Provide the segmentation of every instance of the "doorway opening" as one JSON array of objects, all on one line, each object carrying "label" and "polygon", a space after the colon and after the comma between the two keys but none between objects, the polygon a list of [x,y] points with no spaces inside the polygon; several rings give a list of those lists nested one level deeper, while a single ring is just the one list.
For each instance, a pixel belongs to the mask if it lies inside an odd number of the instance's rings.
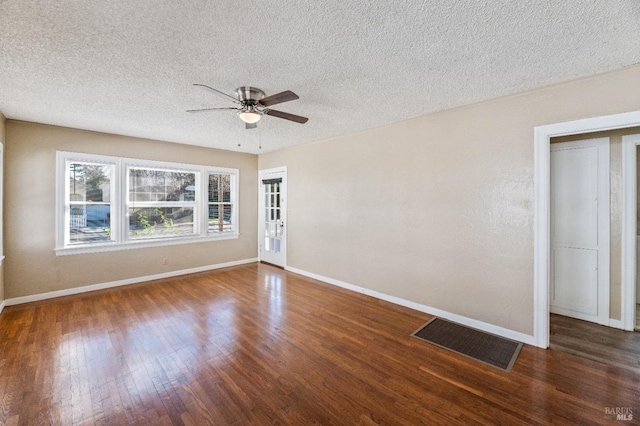
[{"label": "doorway opening", "polygon": [[258,228],[259,232],[258,238],[259,260],[285,269],[287,262],[287,233],[284,228],[287,221],[287,171],[286,167],[262,170],[259,174],[259,224]]},{"label": "doorway opening", "polygon": [[[536,127],[534,135],[535,163],[535,218],[534,241],[534,344],[545,349],[549,347],[550,325],[550,310],[549,305],[551,248],[550,227],[550,144],[551,138],[597,132],[640,127],[640,111],[626,113],[580,120]],[[625,330],[633,330],[635,325],[636,297],[636,212],[636,190],[637,182],[629,179],[629,166],[633,166],[633,176],[636,176],[635,169],[636,154],[634,150],[630,161],[627,146],[630,142],[623,142],[622,157],[623,188],[622,193],[622,229],[620,303],[620,317],[618,325]],[[615,325],[615,320],[609,324]]]},{"label": "doorway opening", "polygon": [[[638,170],[638,147],[634,146],[635,150],[636,166],[623,172],[623,139],[627,145],[630,139],[639,138],[640,127],[551,138],[551,231],[550,320],[550,348],[568,352],[607,364],[640,372],[640,334],[624,331],[621,309],[625,303],[622,287],[623,264],[622,259],[623,223],[623,180],[637,182]],[[580,224],[590,223],[598,225],[597,221],[588,221],[595,216],[589,212],[594,196],[581,200],[573,194],[559,194],[565,198],[554,197],[554,188],[562,183],[563,174],[558,172],[558,163],[569,169],[566,174],[564,190],[581,192],[590,185],[580,174],[580,167],[590,155],[585,152],[599,140],[606,145],[610,160],[598,167],[598,171],[607,170],[606,183],[609,193],[596,198],[606,198],[609,216],[606,220],[605,226],[610,235],[610,255],[606,265],[606,279],[610,284],[606,292],[596,297],[607,305],[596,311],[607,313],[599,318],[589,315],[588,309],[560,310],[554,307],[554,280],[557,267],[554,263],[557,259],[563,260],[563,256],[557,256],[556,247],[560,246],[561,252],[568,251],[562,244],[555,243],[557,228],[554,224],[558,207],[553,204],[571,204],[578,213],[565,218],[571,221],[570,230],[580,230],[578,241],[584,245],[579,247],[582,258],[595,251],[588,244],[596,235],[595,229],[579,229]],[[569,265],[570,277],[577,277],[574,284],[584,292],[577,300],[587,307],[596,295],[594,291],[589,292],[589,282],[597,282],[596,268],[588,268],[581,274],[576,272],[580,265],[574,263]],[[638,199],[636,190],[625,196],[634,200]],[[637,309],[633,309],[635,327],[639,319]],[[633,214],[633,221],[639,223],[638,208]],[[570,151],[577,161],[568,161]],[[556,174],[560,179],[559,183],[553,181]],[[564,153],[559,162],[557,153]],[[638,237],[634,234],[632,240],[637,241]],[[598,266],[597,271],[602,273],[602,267]],[[630,172],[635,172],[635,176],[628,176]],[[640,292],[636,291],[636,297],[640,297]],[[575,153],[584,151],[582,156]],[[638,284],[636,279],[634,287]]]}]

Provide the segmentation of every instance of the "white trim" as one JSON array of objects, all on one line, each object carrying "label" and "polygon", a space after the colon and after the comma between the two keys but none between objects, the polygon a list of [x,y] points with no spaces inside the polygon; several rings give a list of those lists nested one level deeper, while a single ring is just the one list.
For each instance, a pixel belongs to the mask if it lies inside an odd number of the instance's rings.
[{"label": "white trim", "polygon": [[389,295],[320,275],[291,267],[285,267],[287,271],[291,272],[346,289],[392,303],[442,318],[480,330],[513,340],[534,346],[534,337],[529,335],[459,315]]},{"label": "white trim", "polygon": [[622,200],[623,210],[622,233],[622,291],[621,328],[630,331],[634,330],[636,319],[637,253],[637,147],[640,143],[640,134],[626,136],[622,137],[622,179],[623,191]]},{"label": "white trim", "polygon": [[239,238],[240,234],[233,234],[229,233],[228,234],[201,236],[193,236],[177,237],[173,239],[162,239],[154,240],[150,239],[144,240],[133,240],[121,244],[113,243],[86,245],[75,247],[59,248],[55,249],[56,256],[98,253],[143,248],[175,245],[206,242],[226,240]]},{"label": "white trim", "polygon": [[3,310],[6,305],[6,301],[4,299],[1,303],[0,301],[0,314],[1,314]]},{"label": "white trim", "polygon": [[258,258],[252,258],[218,264],[204,266],[139,277],[73,288],[8,299],[3,302],[6,306],[10,306],[66,296],[106,289],[166,278],[213,270],[228,267],[258,262]]},{"label": "white trim", "polygon": [[[537,347],[545,348],[549,346],[549,283],[550,235],[549,229],[550,207],[550,139],[553,137],[640,126],[640,111],[625,113],[534,127],[534,134],[535,203],[534,248],[534,343]],[[623,275],[622,286],[624,295],[628,281]],[[625,246],[623,242],[623,251]]]}]

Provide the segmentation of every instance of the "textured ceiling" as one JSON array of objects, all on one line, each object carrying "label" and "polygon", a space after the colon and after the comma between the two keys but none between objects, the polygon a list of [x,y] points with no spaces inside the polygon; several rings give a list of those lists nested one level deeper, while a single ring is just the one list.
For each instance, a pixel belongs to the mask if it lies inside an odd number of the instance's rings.
[{"label": "textured ceiling", "polygon": [[[254,153],[269,151],[352,133],[433,112],[640,63],[640,0],[556,1],[513,0],[359,1],[266,0],[256,1],[162,0],[59,1],[0,0],[0,110],[9,118]],[[305,125],[265,116],[256,130],[247,130],[232,110],[188,115],[187,109],[230,106],[225,100],[191,84],[203,83],[230,94],[239,86],[252,85],[270,94],[290,89],[301,98],[273,108],[311,118]]]}]

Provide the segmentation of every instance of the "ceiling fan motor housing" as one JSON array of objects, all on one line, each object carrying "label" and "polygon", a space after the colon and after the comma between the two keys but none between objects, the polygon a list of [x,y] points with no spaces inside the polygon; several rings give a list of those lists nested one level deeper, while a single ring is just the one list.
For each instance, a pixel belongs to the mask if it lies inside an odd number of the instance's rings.
[{"label": "ceiling fan motor housing", "polygon": [[238,99],[242,104],[246,103],[250,105],[255,105],[261,99],[265,97],[265,93],[261,90],[253,87],[243,86],[236,89],[235,92]]}]

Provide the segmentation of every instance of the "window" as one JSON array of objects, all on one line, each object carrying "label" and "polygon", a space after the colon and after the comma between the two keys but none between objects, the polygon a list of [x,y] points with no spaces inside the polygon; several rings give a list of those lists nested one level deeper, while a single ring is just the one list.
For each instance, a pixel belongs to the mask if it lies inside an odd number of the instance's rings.
[{"label": "window", "polygon": [[57,254],[70,254],[190,242],[215,239],[234,238],[238,237],[237,202],[238,170],[203,166],[140,160],[64,152],[58,152],[57,203]]},{"label": "window", "polygon": [[213,235],[228,232],[233,228],[232,217],[233,208],[232,199],[233,199],[232,190],[231,175],[227,174],[216,174],[212,173],[208,175],[208,231],[209,235]]},{"label": "window", "polygon": [[128,171],[128,193],[127,212],[129,219],[129,239],[164,238],[197,234],[197,229],[194,212],[197,208],[196,197],[196,172],[179,171],[134,167],[130,167]]},{"label": "window", "polygon": [[114,168],[114,164],[70,161],[66,163],[65,172],[68,189],[65,194],[65,202],[68,206],[68,226],[65,230],[65,239],[72,245],[110,242],[113,241],[111,229],[112,193],[111,178]]}]

